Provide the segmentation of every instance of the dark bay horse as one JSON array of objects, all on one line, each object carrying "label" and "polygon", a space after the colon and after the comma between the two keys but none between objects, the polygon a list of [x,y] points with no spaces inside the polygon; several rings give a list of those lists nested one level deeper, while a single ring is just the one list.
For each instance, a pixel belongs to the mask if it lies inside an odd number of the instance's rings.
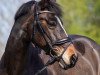
[{"label": "dark bay horse", "polygon": [[0,75],[36,75],[37,72],[43,68],[48,60],[52,57],[58,58],[44,70],[38,75],[100,75],[100,46],[97,44],[92,40],[86,37],[77,35],[67,35],[67,34],[64,29],[61,22],[61,11],[58,5],[55,1],[56,0],[42,0],[38,3],[34,1],[31,1],[21,6],[21,7],[16,14],[15,18],[15,22],[8,40],[4,54],[2,57],[0,64]]},{"label": "dark bay horse", "polygon": [[[99,45],[91,39],[84,36],[78,35],[69,35],[70,38],[71,36],[74,45],[77,50],[76,53],[77,51],[78,56],[78,60],[76,64],[73,68],[68,68],[70,69],[65,70],[60,67],[58,62],[55,63],[47,67],[47,69],[42,72],[41,75],[43,74],[44,75],[100,75],[100,45]],[[29,54],[32,53],[30,57],[29,58],[31,62],[31,63],[28,64],[32,67],[28,67],[30,68],[29,70],[30,72],[28,73],[31,73],[30,75],[32,75],[33,70],[34,71],[35,70],[37,70],[37,66],[38,66],[39,69],[39,64],[41,64],[41,63],[42,62],[42,64],[44,64],[45,64],[50,57],[49,56],[44,53],[46,52],[39,50],[41,49],[35,49],[35,51],[32,50],[33,46],[31,45]],[[36,61],[42,61],[38,63],[37,63],[38,62]],[[34,59],[37,59],[35,62]],[[38,57],[39,59],[36,58]],[[32,60],[33,58],[33,62]],[[32,64],[34,63],[35,63],[35,64]],[[36,63],[38,64],[36,65]],[[35,65],[35,69],[34,66]],[[42,67],[44,66],[40,66]]]},{"label": "dark bay horse", "polygon": [[[51,57],[47,63],[44,65],[47,66],[49,62],[49,64],[51,64],[56,63],[54,62],[58,61],[62,68],[66,69],[74,66],[77,61],[77,55],[75,51],[74,45],[72,44],[71,40],[66,33],[62,25],[61,19],[61,9],[60,9],[58,4],[54,1],[56,0],[42,0],[38,2],[34,1],[30,1],[22,5],[17,12],[15,16],[15,22],[10,34],[9,38],[8,39],[4,54],[2,57],[0,64],[0,75],[24,75],[27,73],[23,73],[27,63],[27,56],[28,50],[30,46],[30,43],[34,44],[36,48],[37,47],[38,47],[42,49]],[[69,45],[73,47],[72,49],[69,49]],[[35,65],[38,63],[34,64]],[[34,48],[33,49],[34,51]],[[40,65],[41,67],[41,64]]]}]

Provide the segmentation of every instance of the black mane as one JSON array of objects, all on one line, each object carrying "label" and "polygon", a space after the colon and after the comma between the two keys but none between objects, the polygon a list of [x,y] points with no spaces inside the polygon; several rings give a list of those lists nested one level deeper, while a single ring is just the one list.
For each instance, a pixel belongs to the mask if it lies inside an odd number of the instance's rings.
[{"label": "black mane", "polygon": [[[31,11],[31,8],[34,3],[35,5],[35,1],[30,1],[28,2],[23,4],[18,10],[15,16],[15,22],[19,17],[23,16]],[[50,11],[52,11],[56,13],[57,15],[57,16],[61,17],[62,16],[62,12],[58,4],[54,2],[50,1],[47,5],[46,8]]]},{"label": "black mane", "polygon": [[15,15],[15,21],[20,17],[26,14],[31,10],[31,6],[35,3],[34,1],[30,1],[28,2],[23,4],[18,10]]}]

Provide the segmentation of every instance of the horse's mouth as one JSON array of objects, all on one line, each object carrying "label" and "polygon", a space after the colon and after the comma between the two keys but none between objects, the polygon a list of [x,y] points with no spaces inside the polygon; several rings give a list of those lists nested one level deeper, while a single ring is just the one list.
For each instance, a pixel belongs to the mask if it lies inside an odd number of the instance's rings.
[{"label": "horse's mouth", "polygon": [[72,55],[72,57],[70,59],[70,64],[66,64],[64,60],[62,59],[60,59],[59,64],[61,67],[62,68],[65,70],[66,70],[75,66],[78,59],[78,57],[74,55]]}]

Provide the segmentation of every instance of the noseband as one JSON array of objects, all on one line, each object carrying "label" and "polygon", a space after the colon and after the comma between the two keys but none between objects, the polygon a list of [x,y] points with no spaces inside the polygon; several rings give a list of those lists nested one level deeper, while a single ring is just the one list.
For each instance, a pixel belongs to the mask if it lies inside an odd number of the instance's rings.
[{"label": "noseband", "polygon": [[[53,64],[56,61],[60,58],[60,60],[65,51],[65,49],[59,57],[55,56],[51,52],[55,52],[53,51],[53,46],[55,46],[55,45],[61,45],[70,42],[70,45],[72,42],[71,39],[67,36],[66,38],[60,40],[55,41],[54,43],[51,43],[49,41],[52,41],[52,39],[49,36],[43,27],[42,27],[41,21],[40,21],[39,16],[40,14],[42,14],[42,13],[53,13],[49,11],[42,11],[40,12],[38,11],[38,2],[35,2],[35,7],[34,7],[34,11],[36,12],[34,13],[34,18],[36,19],[34,20],[37,23],[38,26],[37,27],[38,27],[41,34],[41,33],[46,43],[49,46],[49,49],[50,51],[49,51],[49,54],[51,56],[51,59],[50,60],[48,60],[48,62],[45,64],[45,66],[35,74],[36,75],[40,74],[49,65]],[[35,31],[34,30],[35,30],[35,28],[33,23],[33,35],[32,36],[33,36],[32,41],[33,43],[36,43],[34,39]],[[46,39],[46,36],[49,39],[49,41]],[[60,20],[57,16],[55,16],[57,18],[57,21],[58,19]],[[58,21],[59,22],[59,21]],[[60,23],[59,23],[60,24]],[[48,54],[48,53],[47,54]]]}]

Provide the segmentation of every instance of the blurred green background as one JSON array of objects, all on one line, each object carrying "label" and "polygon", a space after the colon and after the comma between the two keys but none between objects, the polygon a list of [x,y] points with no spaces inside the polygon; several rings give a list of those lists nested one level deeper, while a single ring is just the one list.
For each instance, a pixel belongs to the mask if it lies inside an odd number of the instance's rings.
[{"label": "blurred green background", "polygon": [[100,28],[99,30],[100,24],[99,26],[100,22],[100,0],[57,0],[60,5],[62,10],[63,10],[63,19],[64,25],[68,34],[77,34],[87,36],[91,38],[96,41],[96,42],[100,44]]}]

